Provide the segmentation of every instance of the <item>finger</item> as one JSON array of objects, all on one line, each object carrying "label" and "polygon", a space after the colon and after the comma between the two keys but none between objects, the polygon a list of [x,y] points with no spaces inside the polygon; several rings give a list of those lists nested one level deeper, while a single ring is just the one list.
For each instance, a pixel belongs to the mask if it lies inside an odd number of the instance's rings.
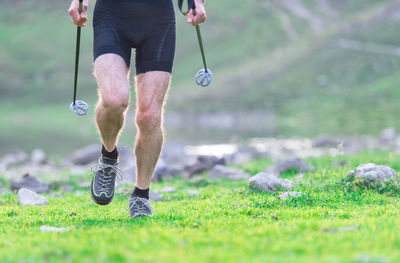
[{"label": "finger", "polygon": [[195,17],[193,23],[195,25],[197,25],[201,23],[205,22],[206,18],[206,16],[204,12],[200,13],[200,11]]},{"label": "finger", "polygon": [[70,15],[72,20],[75,24],[78,24],[80,20],[80,16],[77,10],[75,9],[70,9],[69,12]]},{"label": "finger", "polygon": [[187,17],[187,23],[192,23],[194,19],[193,10],[191,9],[188,14]]},{"label": "finger", "polygon": [[83,4],[82,8],[81,17],[85,18],[86,20],[87,18],[87,10],[88,8],[87,4]]}]

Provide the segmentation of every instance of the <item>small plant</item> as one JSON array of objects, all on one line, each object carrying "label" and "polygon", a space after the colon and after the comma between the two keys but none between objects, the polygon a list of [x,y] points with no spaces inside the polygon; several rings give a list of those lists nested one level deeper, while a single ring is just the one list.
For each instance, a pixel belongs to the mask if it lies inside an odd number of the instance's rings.
[{"label": "small plant", "polygon": [[384,182],[378,181],[373,181],[365,179],[356,178],[353,176],[347,176],[339,180],[338,184],[343,185],[346,192],[351,192],[366,191],[371,190],[376,191],[381,194],[384,194],[390,196],[396,196],[400,195],[400,187],[397,181],[392,179],[388,181]]}]

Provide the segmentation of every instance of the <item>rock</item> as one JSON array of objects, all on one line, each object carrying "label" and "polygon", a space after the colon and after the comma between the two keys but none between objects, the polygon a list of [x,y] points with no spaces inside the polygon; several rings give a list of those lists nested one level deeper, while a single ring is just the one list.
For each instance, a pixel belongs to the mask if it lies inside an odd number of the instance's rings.
[{"label": "rock", "polygon": [[248,152],[238,152],[231,154],[225,157],[228,163],[237,164],[239,164],[250,161],[255,158],[254,157],[253,154],[252,154]]},{"label": "rock", "polygon": [[163,146],[161,157],[166,163],[170,165],[173,164],[181,164],[181,165],[185,164],[186,160],[187,160],[187,156],[185,152],[185,146],[184,144],[174,143],[169,143]]},{"label": "rock", "polygon": [[122,173],[121,174],[122,180],[117,180],[118,185],[131,185],[135,183],[136,177],[136,160],[133,151],[130,147],[124,146],[122,146],[118,148],[119,154],[119,167]]},{"label": "rock", "polygon": [[200,156],[197,158],[197,162],[191,165],[189,165],[185,166],[185,170],[190,176],[204,172],[209,170],[215,166],[216,165],[226,165],[226,163],[225,158],[219,158],[215,156]]},{"label": "rock", "polygon": [[13,166],[14,166],[26,163],[29,159],[29,158],[28,154],[22,151],[15,151],[11,153],[4,156],[1,161],[0,163],[0,167],[3,167],[3,169],[7,169]]},{"label": "rock", "polygon": [[78,176],[83,175],[88,173],[89,167],[80,165],[75,165],[71,167],[70,167],[69,171],[71,176],[78,175]]},{"label": "rock", "polygon": [[91,181],[88,181],[84,179],[79,179],[78,182],[78,186],[82,188],[87,188],[91,187]]},{"label": "rock", "polygon": [[43,225],[40,227],[40,231],[43,232],[63,232],[67,231],[67,228],[59,227],[55,227]]},{"label": "rock", "polygon": [[168,174],[168,167],[165,161],[161,158],[158,161],[154,171],[154,174],[152,179],[153,181],[158,182],[162,180],[162,178],[167,176]]},{"label": "rock", "polygon": [[121,170],[122,173],[121,174],[122,180],[117,180],[116,183],[118,183],[120,185],[131,185],[135,183],[136,179],[136,164],[132,163],[131,164],[130,166],[122,167]]},{"label": "rock", "polygon": [[157,202],[163,201],[162,200],[162,199],[161,195],[156,192],[151,192],[150,191],[149,196],[150,201]]},{"label": "rock", "polygon": [[336,161],[332,163],[332,166],[335,167],[341,167],[348,166],[348,162],[345,160],[339,160],[341,161]]},{"label": "rock", "polygon": [[168,175],[173,178],[174,177],[175,177],[182,174],[185,171],[183,167],[177,166],[173,166],[168,168]]},{"label": "rock", "polygon": [[269,174],[262,172],[261,172],[253,176],[249,179],[249,185],[252,187],[256,188],[261,191],[273,191],[289,189],[292,187],[292,181],[285,179],[278,178],[277,176],[273,174]]},{"label": "rock", "polygon": [[241,145],[240,147],[239,145],[237,151],[231,154],[225,156],[227,162],[229,163],[238,164],[250,161],[256,158],[262,157],[266,157],[267,153],[263,153],[259,151],[255,148],[250,146],[245,146]]},{"label": "rock", "polygon": [[275,170],[276,173],[281,174],[287,172],[293,171],[297,173],[300,173],[312,171],[314,168],[307,163],[303,160],[299,158],[293,158],[284,161],[278,164]]},{"label": "rock", "polygon": [[99,145],[100,144],[92,144],[77,150],[69,155],[66,159],[66,161],[71,163],[75,165],[85,165],[93,163],[95,163],[98,159],[100,155],[101,149]]},{"label": "rock", "polygon": [[31,156],[30,158],[32,163],[37,164],[43,164],[47,163],[47,159],[46,155],[44,151],[40,149],[36,149],[32,151]]},{"label": "rock", "polygon": [[171,193],[176,192],[176,188],[174,187],[165,187],[159,190],[158,191],[162,193]]},{"label": "rock", "polygon": [[208,178],[215,179],[222,179],[220,178],[234,180],[248,179],[251,175],[245,172],[244,171],[226,167],[227,166],[220,165],[216,165],[210,170],[208,174]]},{"label": "rock", "polygon": [[187,190],[187,192],[186,193],[191,196],[196,196],[200,194],[200,191],[196,190]]},{"label": "rock", "polygon": [[44,183],[33,177],[28,174],[25,174],[20,180],[16,181],[11,181],[10,185],[10,189],[12,192],[16,190],[18,190],[22,188],[26,188],[38,193],[48,192],[50,187],[50,184]]},{"label": "rock", "polygon": [[398,182],[398,174],[395,170],[390,167],[382,165],[377,165],[372,163],[368,163],[366,164],[362,164],[358,166],[355,170],[351,170],[348,174],[349,177],[353,177],[355,178],[368,180],[370,182],[386,182],[392,180],[394,180],[397,184]]},{"label": "rock", "polygon": [[334,139],[330,136],[326,134],[323,134],[319,136],[313,141],[312,146],[318,148],[337,148],[339,143],[338,142],[338,141]]},{"label": "rock", "polygon": [[68,192],[73,192],[75,190],[73,186],[69,185],[62,185],[60,188],[61,191]]},{"label": "rock", "polygon": [[304,193],[300,192],[285,192],[281,194],[280,193],[279,197],[282,201],[284,199],[295,198],[299,197]]},{"label": "rock", "polygon": [[20,188],[18,192],[18,199],[20,204],[24,206],[31,205],[47,205],[48,203],[45,197],[39,195],[35,192],[26,188]]},{"label": "rock", "polygon": [[387,128],[380,133],[379,138],[380,141],[386,144],[391,144],[395,142],[397,138],[397,133],[395,129],[393,128]]}]

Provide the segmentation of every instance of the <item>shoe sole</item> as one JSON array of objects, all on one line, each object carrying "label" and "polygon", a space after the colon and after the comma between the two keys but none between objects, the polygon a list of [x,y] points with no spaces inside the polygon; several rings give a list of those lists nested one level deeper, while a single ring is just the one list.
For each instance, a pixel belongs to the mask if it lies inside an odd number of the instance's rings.
[{"label": "shoe sole", "polygon": [[92,177],[91,189],[90,191],[92,200],[97,204],[100,205],[106,205],[110,204],[113,200],[114,196],[114,193],[111,198],[108,202],[106,202],[108,201],[104,202],[96,200],[94,196],[93,195],[92,188],[93,190],[93,179]]}]

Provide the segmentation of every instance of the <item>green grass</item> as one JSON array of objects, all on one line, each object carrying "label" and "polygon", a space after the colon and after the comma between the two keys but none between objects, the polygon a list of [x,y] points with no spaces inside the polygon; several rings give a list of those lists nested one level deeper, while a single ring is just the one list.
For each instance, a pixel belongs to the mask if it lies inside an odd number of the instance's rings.
[{"label": "green grass", "polygon": [[[223,180],[213,181],[196,188],[193,183],[178,178],[153,185],[155,190],[165,186],[176,186],[177,192],[163,195],[164,202],[154,203],[155,217],[131,220],[122,208],[127,196],[118,194],[111,205],[104,207],[97,206],[92,202],[86,188],[82,195],[65,194],[64,198],[49,198],[49,205],[41,207],[22,207],[18,205],[16,195],[2,196],[0,200],[0,262],[203,262],[392,262],[398,262],[400,258],[400,238],[398,234],[400,221],[399,193],[383,193],[367,188],[347,189],[343,184],[347,171],[361,163],[372,162],[389,165],[400,170],[400,156],[383,153],[366,153],[354,156],[314,158],[307,160],[317,168],[314,172],[306,173],[302,182],[294,187],[293,191],[300,191],[305,194],[298,199],[280,200],[277,193],[262,193],[248,188],[246,181],[231,182]],[[254,173],[271,164],[269,159],[260,159],[238,166]],[[69,231],[62,233],[47,233],[38,231],[41,225],[67,227]],[[331,163],[338,160],[347,160],[349,167],[334,168]],[[190,196],[185,192],[190,189],[201,191],[199,196]]]}]

